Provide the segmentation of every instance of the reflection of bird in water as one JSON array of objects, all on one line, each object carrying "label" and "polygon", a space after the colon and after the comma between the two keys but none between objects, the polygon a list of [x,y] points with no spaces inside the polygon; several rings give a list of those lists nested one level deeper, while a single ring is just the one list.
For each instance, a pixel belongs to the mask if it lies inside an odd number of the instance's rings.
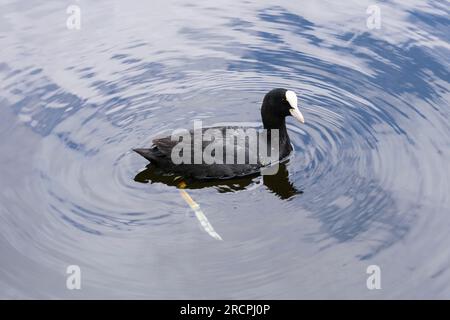
[{"label": "reflection of bird in water", "polygon": [[[292,148],[287,131],[285,120],[286,116],[292,116],[300,122],[304,124],[304,118],[298,108],[297,96],[294,92],[284,89],[273,89],[265,95],[261,108],[261,116],[265,131],[257,133],[253,142],[257,147],[253,146],[248,139],[248,132],[255,128],[231,126],[209,128],[189,131],[184,138],[189,138],[186,144],[187,155],[182,147],[183,156],[189,156],[190,162],[186,163],[177,163],[173,158],[174,152],[179,147],[180,141],[167,137],[155,139],[151,148],[133,150],[151,162],[147,169],[135,176],[136,181],[142,181],[162,182],[168,185],[174,185],[178,187],[184,200],[190,205],[204,228],[212,237],[221,240],[220,236],[215,232],[198,205],[187,193],[186,189],[201,188],[214,185],[221,192],[245,189],[258,175],[271,168],[268,164],[276,162],[278,169],[274,175],[263,175],[263,181],[265,185],[282,199],[287,199],[298,193],[288,179],[288,174],[285,164],[277,162],[284,160],[291,152]],[[216,160],[209,163],[203,159],[198,163],[191,161],[195,158],[194,151],[203,153],[208,149],[215,149],[211,154]],[[269,161],[262,156],[261,145],[271,153],[276,149],[275,156],[271,154]],[[244,159],[256,159],[255,163],[248,160],[243,162],[237,161],[239,151],[244,153]],[[213,138],[202,138],[208,134],[206,129],[214,130],[215,134]],[[201,139],[201,144],[196,146],[195,141],[199,135]],[[232,139],[227,139],[230,131],[233,135]],[[272,142],[276,143],[277,149]]]},{"label": "reflection of bird in water", "polygon": [[[232,179],[222,180],[224,179],[208,180],[191,180],[185,181],[176,176],[172,175],[163,174],[160,169],[149,164],[146,169],[140,172],[135,176],[134,180],[143,183],[161,183],[179,188],[182,197],[188,204],[194,212],[196,216],[203,228],[209,235],[218,240],[222,240],[222,237],[216,232],[199,206],[190,196],[185,189],[196,189],[212,187],[216,188],[220,193],[229,192],[233,192],[243,190],[254,182],[261,176],[258,174]],[[262,176],[263,183],[268,189],[282,199],[287,200],[297,194],[302,194],[303,192],[296,189],[289,180],[288,175],[288,171],[286,167],[286,163],[280,163],[276,175],[266,175]]]},{"label": "reflection of bird in water", "polygon": [[[232,192],[244,190],[253,183],[260,179],[261,175],[259,174],[253,174],[253,175],[232,179],[222,180],[224,179],[208,180],[186,180],[185,182],[184,189],[197,189],[214,187],[220,193]],[[266,175],[262,176],[263,183],[267,188],[281,199],[290,199],[293,195],[304,193],[301,191],[297,190],[293,184],[289,181],[288,172],[286,165],[288,163],[280,163],[279,168],[277,173],[273,175]],[[140,172],[135,176],[134,180],[143,183],[161,183],[170,186],[179,187],[180,179],[173,175],[164,174],[160,169],[149,164],[146,169]]]}]

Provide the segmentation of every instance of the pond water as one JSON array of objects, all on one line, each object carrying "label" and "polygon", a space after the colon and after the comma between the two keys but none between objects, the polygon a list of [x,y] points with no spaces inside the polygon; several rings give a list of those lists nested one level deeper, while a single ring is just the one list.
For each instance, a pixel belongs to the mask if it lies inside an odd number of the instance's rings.
[{"label": "pond water", "polygon": [[[449,8],[447,2],[433,1],[302,1],[166,1],[50,1],[0,0],[0,298],[274,298],[450,298],[450,207]],[[202,120],[205,125],[235,121],[260,124],[260,105],[265,92],[280,86],[296,91],[306,123],[302,125],[289,118],[288,130],[295,151],[276,177],[257,177],[225,184],[195,186],[187,191],[200,206],[223,242],[208,236],[174,185],[152,179],[145,160],[130,149],[149,146],[153,137],[164,131],[192,127],[194,120]],[[79,265],[81,272],[81,290],[67,290],[66,282],[69,265]],[[368,266],[378,265],[381,272],[381,290],[369,290],[366,285]],[[67,28],[68,6],[76,5],[81,11],[80,30]],[[369,5],[379,6],[379,29],[367,22]]]}]

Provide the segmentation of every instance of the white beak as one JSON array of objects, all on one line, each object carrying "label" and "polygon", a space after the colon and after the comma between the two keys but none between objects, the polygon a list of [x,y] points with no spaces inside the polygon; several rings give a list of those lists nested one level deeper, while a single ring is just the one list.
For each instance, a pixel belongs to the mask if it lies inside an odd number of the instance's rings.
[{"label": "white beak", "polygon": [[304,118],[301,112],[299,111],[298,106],[298,102],[296,94],[292,91],[288,90],[287,92],[286,90],[286,100],[287,100],[291,107],[291,108],[289,111],[292,116],[297,120],[302,123],[306,123],[305,122]]},{"label": "white beak", "polygon": [[302,114],[298,109],[299,108],[294,108],[289,110],[292,116],[300,122],[304,124],[305,122],[304,118]]}]

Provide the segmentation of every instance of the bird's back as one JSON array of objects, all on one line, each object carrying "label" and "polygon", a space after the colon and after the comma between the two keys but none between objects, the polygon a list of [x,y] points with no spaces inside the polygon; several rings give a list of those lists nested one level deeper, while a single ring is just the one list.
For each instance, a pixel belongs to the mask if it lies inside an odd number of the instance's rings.
[{"label": "bird's back", "polygon": [[224,127],[201,128],[203,130],[196,130],[186,131],[183,136],[180,134],[179,139],[172,140],[171,136],[153,140],[153,146],[148,149],[135,149],[135,151],[151,162],[153,165],[157,166],[165,171],[179,175],[187,178],[204,179],[228,179],[236,177],[249,175],[258,173],[263,165],[258,154],[258,139],[260,139],[260,133],[255,128],[247,127],[228,126]]}]

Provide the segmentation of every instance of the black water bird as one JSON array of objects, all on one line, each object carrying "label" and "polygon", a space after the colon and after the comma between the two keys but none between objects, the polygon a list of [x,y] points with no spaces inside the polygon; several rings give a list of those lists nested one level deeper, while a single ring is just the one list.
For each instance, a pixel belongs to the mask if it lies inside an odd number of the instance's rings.
[{"label": "black water bird", "polygon": [[[233,126],[224,126],[220,127],[204,128],[198,130],[186,131],[184,144],[178,139],[173,140],[171,136],[153,140],[153,147],[144,149],[132,149],[145,158],[162,173],[168,173],[188,179],[208,180],[213,179],[229,179],[258,174],[268,165],[267,158],[261,156],[261,148],[252,148],[252,144],[249,138],[249,132],[256,128]],[[269,91],[264,97],[261,108],[261,114],[264,130],[257,133],[256,138],[257,142],[264,141],[270,154],[274,150],[271,138],[277,137],[278,152],[274,152],[277,162],[289,156],[292,149],[285,122],[286,116],[292,116],[300,122],[304,124],[304,118],[298,108],[297,95],[292,91],[279,88]],[[213,148],[212,155],[215,161],[208,161],[200,157],[200,161],[195,161],[195,151],[204,152]],[[177,154],[181,144],[181,157],[186,156],[191,161],[185,162],[174,161],[174,154]],[[238,162],[239,151],[245,151],[245,161]],[[196,137],[201,137],[199,145],[197,141]],[[256,159],[253,163],[250,159]],[[226,157],[231,154],[230,158]]]}]

